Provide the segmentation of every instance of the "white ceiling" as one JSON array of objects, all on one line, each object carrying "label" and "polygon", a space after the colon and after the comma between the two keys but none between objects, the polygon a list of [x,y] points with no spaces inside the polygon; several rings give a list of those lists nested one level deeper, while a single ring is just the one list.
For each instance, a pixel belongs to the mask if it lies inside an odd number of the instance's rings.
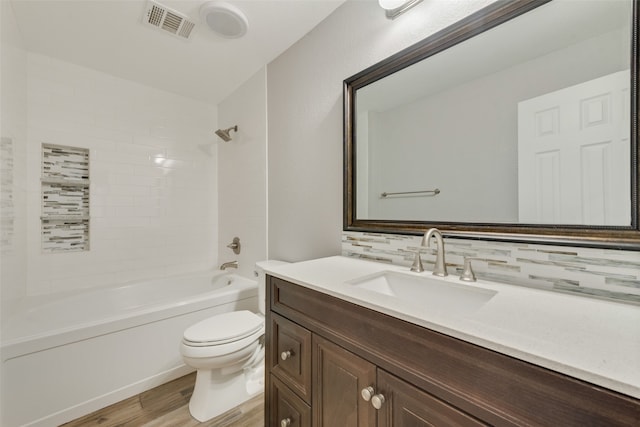
[{"label": "white ceiling", "polygon": [[224,39],[209,30],[199,19],[198,9],[205,0],[156,0],[161,4],[184,14],[197,24],[189,40],[184,40],[167,33],[142,24],[146,0],[11,0],[18,25],[27,50],[43,54],[144,84],[215,104],[220,102],[256,72],[300,39],[341,4],[346,0],[226,0],[242,10],[249,20],[248,34],[239,39]]}]

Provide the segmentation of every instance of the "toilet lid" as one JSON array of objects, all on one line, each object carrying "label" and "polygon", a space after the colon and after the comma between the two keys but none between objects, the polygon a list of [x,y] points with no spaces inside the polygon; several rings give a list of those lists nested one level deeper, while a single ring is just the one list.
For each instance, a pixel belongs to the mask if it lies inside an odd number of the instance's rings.
[{"label": "toilet lid", "polygon": [[245,310],[220,314],[199,322],[186,329],[184,333],[184,339],[186,342],[193,343],[221,344],[239,340],[255,333],[263,328],[263,319],[250,311]]}]

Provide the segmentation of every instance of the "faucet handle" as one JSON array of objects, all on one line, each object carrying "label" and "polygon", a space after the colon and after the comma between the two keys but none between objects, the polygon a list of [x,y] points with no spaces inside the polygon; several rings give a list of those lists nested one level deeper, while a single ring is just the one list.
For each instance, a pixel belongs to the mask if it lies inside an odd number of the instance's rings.
[{"label": "faucet handle", "polygon": [[232,249],[235,255],[236,254],[240,254],[241,248],[240,240],[239,237],[234,237],[232,242],[230,244],[226,245],[226,247]]},{"label": "faucet handle", "polygon": [[424,268],[422,264],[420,253],[420,249],[419,248],[415,250],[415,254],[413,263],[411,267],[410,271],[415,272],[424,272]]},{"label": "faucet handle", "polygon": [[476,282],[477,280],[475,275],[473,271],[471,261],[474,260],[488,262],[507,263],[503,260],[492,259],[477,257],[464,257],[464,264],[463,271],[459,278],[463,281],[470,282]]},{"label": "faucet handle", "polygon": [[464,266],[462,274],[460,276],[460,280],[470,282],[474,282],[477,280],[475,275],[473,271],[471,261],[477,258],[469,257],[464,257]]}]

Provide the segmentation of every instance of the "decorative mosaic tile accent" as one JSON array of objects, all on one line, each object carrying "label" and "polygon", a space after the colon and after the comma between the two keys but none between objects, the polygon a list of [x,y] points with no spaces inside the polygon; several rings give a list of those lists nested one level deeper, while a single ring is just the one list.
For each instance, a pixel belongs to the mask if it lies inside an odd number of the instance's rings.
[{"label": "decorative mosaic tile accent", "polygon": [[89,215],[89,195],[86,187],[74,186],[68,186],[60,184],[55,184],[43,182],[42,184],[43,206],[42,213],[44,217],[61,216],[76,216],[85,217]]},{"label": "decorative mosaic tile accent", "polygon": [[[585,296],[601,298],[622,302],[640,304],[640,252],[590,248],[564,247],[530,244],[457,239],[447,238],[445,242],[446,263],[450,274],[461,274],[465,257],[476,257],[484,260],[473,260],[473,269],[478,278],[499,282]],[[425,269],[432,270],[435,258],[435,251],[429,248],[419,248],[423,236],[411,236],[357,232],[342,232],[342,255],[410,267],[414,258],[415,251],[420,250]]]},{"label": "decorative mosaic tile accent", "polygon": [[89,250],[89,220],[59,220],[51,221],[44,219],[42,221],[42,247],[44,252],[61,252],[84,251]]},{"label": "decorative mosaic tile accent", "polygon": [[13,143],[12,139],[7,137],[2,137],[0,140],[0,243],[1,253],[8,254],[12,249],[12,242],[14,230],[14,220],[15,216],[13,194],[13,189],[14,183],[13,179],[14,167],[14,158]]},{"label": "decorative mosaic tile accent", "polygon": [[42,177],[48,179],[59,179],[67,181],[80,181],[89,179],[89,149],[43,144],[42,149]]},{"label": "decorative mosaic tile accent", "polygon": [[44,252],[58,252],[85,251],[89,249],[89,149],[42,144],[42,247]]}]

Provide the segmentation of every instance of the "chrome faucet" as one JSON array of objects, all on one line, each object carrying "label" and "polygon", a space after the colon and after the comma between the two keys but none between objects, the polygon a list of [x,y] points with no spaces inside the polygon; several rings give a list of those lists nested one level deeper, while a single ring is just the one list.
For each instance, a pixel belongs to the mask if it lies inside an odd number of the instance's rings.
[{"label": "chrome faucet", "polygon": [[[430,247],[431,238],[435,236],[437,245],[436,250],[436,259],[432,275],[434,275],[443,277],[448,275],[446,267],[444,249],[444,241],[441,232],[435,228],[430,228],[424,235],[421,243],[421,247],[425,246]],[[418,272],[424,271],[420,257],[420,251],[417,249],[415,256],[414,262],[411,268],[411,271]]]},{"label": "chrome faucet", "polygon": [[231,262],[226,262],[220,265],[222,266],[218,267],[221,269],[219,270],[225,270],[228,268],[238,268],[238,261],[229,261]]},{"label": "chrome faucet", "polygon": [[428,247],[430,247],[431,237],[435,236],[437,245],[436,250],[436,259],[433,271],[433,275],[441,276],[443,277],[448,275],[445,262],[445,258],[444,241],[441,232],[435,228],[430,228],[425,234],[422,242],[423,246],[426,241]]}]

